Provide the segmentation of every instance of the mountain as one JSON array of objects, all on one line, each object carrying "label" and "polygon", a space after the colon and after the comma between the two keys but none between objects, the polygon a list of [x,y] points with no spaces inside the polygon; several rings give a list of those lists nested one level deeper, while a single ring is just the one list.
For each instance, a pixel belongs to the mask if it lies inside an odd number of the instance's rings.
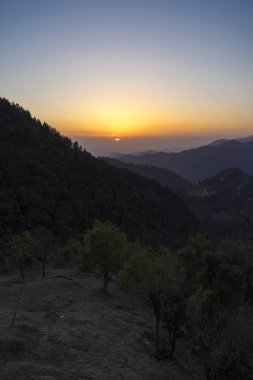
[{"label": "mountain", "polygon": [[[231,139],[219,139],[214,141],[207,145],[211,146],[215,146],[223,144],[225,142],[231,141]],[[250,136],[242,138],[234,139],[232,140],[238,141],[242,143],[252,142],[253,140],[253,135]]]},{"label": "mountain", "polygon": [[253,229],[253,176],[249,176],[238,168],[231,168],[223,171],[212,177],[206,179],[197,184],[193,184],[188,189],[188,205],[197,218],[201,220],[206,229],[206,233],[216,238],[240,238],[244,237],[251,238]]},{"label": "mountain", "polygon": [[[208,144],[208,146],[217,146],[229,141],[232,141],[229,139],[217,139],[219,140],[215,140]],[[237,139],[236,141],[238,141]]]},{"label": "mountain", "polygon": [[119,168],[123,168],[139,174],[141,176],[156,180],[162,185],[167,187],[177,192],[183,192],[186,187],[189,186],[190,182],[176,173],[167,169],[157,167],[149,165],[137,165],[129,163],[122,162],[122,161],[110,158],[102,158],[107,162],[112,165]]},{"label": "mountain", "polygon": [[138,156],[130,155],[125,155],[118,158],[121,161],[129,163],[152,165],[168,169],[174,171],[183,177],[193,181],[199,181],[207,177],[212,176],[225,169],[232,167],[236,167],[244,171],[249,174],[253,174],[253,141],[242,143],[235,140],[229,140],[217,145],[210,145],[188,150],[178,153],[168,153],[146,154]]},{"label": "mountain", "polygon": [[253,140],[253,135],[250,136],[242,138],[239,138],[238,141],[243,143],[252,142]]},{"label": "mountain", "polygon": [[195,219],[181,199],[167,188],[160,186],[158,182],[147,179],[129,171],[118,169],[84,151],[80,146],[47,125],[32,117],[30,113],[18,105],[12,104],[5,99],[0,99],[0,239],[7,239],[14,234],[41,225],[52,231],[56,238],[61,241],[80,234],[90,227],[94,219],[109,220],[116,224],[133,239],[137,238],[151,244],[178,244],[195,224]]},{"label": "mountain", "polygon": [[201,197],[218,196],[220,197],[224,195],[226,203],[229,199],[237,197],[245,186],[247,186],[250,181],[251,177],[238,168],[230,168],[223,171],[212,177],[207,178],[197,184],[193,184],[191,187],[191,191],[192,195]]}]

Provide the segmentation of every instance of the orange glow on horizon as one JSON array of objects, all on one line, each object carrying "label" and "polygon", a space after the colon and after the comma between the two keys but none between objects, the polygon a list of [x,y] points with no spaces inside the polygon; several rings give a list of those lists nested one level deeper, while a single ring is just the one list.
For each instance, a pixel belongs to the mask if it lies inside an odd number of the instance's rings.
[{"label": "orange glow on horizon", "polygon": [[253,115],[249,112],[243,112],[234,108],[226,106],[222,104],[218,107],[205,106],[189,104],[175,104],[170,106],[166,106],[159,104],[133,101],[123,102],[110,99],[107,101],[97,101],[93,100],[91,103],[84,107],[82,101],[76,102],[75,106],[62,109],[62,105],[52,113],[48,113],[48,110],[37,110],[41,120],[45,120],[53,127],[57,129],[63,134],[74,136],[101,137],[106,138],[131,138],[146,137],[179,136],[193,136],[197,135],[208,136],[213,135],[218,136],[226,135],[231,136],[252,134],[253,126]]},{"label": "orange glow on horizon", "polygon": [[253,128],[253,121],[247,119],[239,115],[230,119],[223,115],[218,115],[207,117],[196,117],[188,114],[180,117],[169,117],[165,120],[148,117],[141,119],[121,118],[117,118],[103,122],[78,119],[70,120],[52,120],[50,124],[64,134],[75,136],[106,137],[111,138],[115,136],[119,138],[128,137],[126,138],[161,136],[180,136],[187,135],[191,136],[198,135],[229,135],[252,134]]}]

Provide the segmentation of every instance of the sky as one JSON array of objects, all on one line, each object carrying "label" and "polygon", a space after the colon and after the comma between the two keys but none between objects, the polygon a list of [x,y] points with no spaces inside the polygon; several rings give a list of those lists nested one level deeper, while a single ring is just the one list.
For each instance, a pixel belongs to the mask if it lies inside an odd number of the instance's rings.
[{"label": "sky", "polygon": [[57,128],[60,132],[80,141],[91,152],[98,155],[113,152],[141,151],[146,149],[165,150],[201,144],[216,138],[245,136],[253,133],[253,0],[51,0],[0,0],[0,96],[20,104],[38,118]]}]

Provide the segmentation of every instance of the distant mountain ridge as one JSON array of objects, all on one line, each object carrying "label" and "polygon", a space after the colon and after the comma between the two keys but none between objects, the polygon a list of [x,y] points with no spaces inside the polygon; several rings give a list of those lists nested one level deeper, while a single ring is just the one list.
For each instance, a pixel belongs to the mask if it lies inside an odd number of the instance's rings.
[{"label": "distant mountain ridge", "polygon": [[166,153],[162,152],[154,154],[145,154],[137,156],[133,155],[123,155],[117,158],[121,161],[136,164],[143,164],[156,166],[174,171],[181,176],[192,181],[199,181],[207,177],[212,176],[225,169],[233,167],[239,168],[249,174],[253,174],[253,141],[247,141],[248,137],[243,143],[236,140],[231,140],[225,141],[219,144],[202,146],[198,148],[186,150],[178,153]]},{"label": "distant mountain ridge", "polygon": [[190,182],[176,173],[170,170],[150,165],[142,165],[144,164],[137,165],[123,162],[118,159],[118,160],[110,158],[102,158],[107,162],[112,165],[119,168],[127,169],[138,174],[151,179],[157,180],[161,185],[166,186],[172,190],[178,192],[182,193],[187,186],[189,186]]},{"label": "distant mountain ridge", "polygon": [[222,139],[216,140],[212,142],[209,144],[207,145],[215,146],[220,145],[226,142],[231,141],[238,141],[242,143],[245,143],[253,141],[253,135],[250,136],[241,138],[233,139]]}]

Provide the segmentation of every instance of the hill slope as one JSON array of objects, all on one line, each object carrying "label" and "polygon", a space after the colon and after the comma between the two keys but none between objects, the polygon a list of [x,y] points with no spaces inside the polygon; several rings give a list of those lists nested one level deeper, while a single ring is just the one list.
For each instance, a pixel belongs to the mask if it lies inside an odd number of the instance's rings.
[{"label": "hill slope", "polygon": [[180,176],[176,173],[167,169],[157,167],[149,165],[137,165],[129,163],[122,162],[122,161],[110,158],[102,158],[107,162],[115,167],[127,169],[138,174],[151,179],[157,180],[161,185],[166,186],[172,190],[178,192],[183,192],[185,188],[189,185],[189,181],[184,178]]},{"label": "hill slope", "polygon": [[67,380],[89,379],[98,380],[107,379],[116,380],[123,379],[130,380],[134,379],[143,380],[161,379],[185,380],[189,378],[172,361],[158,362],[151,354],[154,332],[154,320],[152,312],[143,301],[132,296],[128,296],[119,291],[116,286],[112,286],[109,296],[104,294],[100,291],[101,282],[91,276],[84,277],[72,270],[59,271],[54,270],[49,272],[49,277],[44,280],[38,280],[40,273],[34,273],[34,278],[28,281],[24,288],[22,300],[14,328],[9,329],[17,294],[19,290],[20,285],[15,278],[0,277],[0,300],[1,304],[0,315],[0,364],[1,380],[40,380],[44,379]]},{"label": "hill slope", "polygon": [[201,219],[205,227],[208,234],[214,234],[215,237],[228,238],[240,238],[244,237],[248,238],[252,238],[253,220],[253,177],[248,175],[237,168],[231,168],[218,173],[216,176],[208,178],[197,184],[190,186],[188,196],[188,204],[197,217]]},{"label": "hill slope", "polygon": [[224,197],[223,202],[222,200],[223,205],[228,202],[235,198],[239,197],[243,190],[250,182],[251,177],[238,168],[228,168],[212,177],[207,178],[197,184],[191,184],[191,191],[196,195],[204,197],[212,196],[216,196],[220,198]]},{"label": "hill slope", "polygon": [[137,156],[131,155],[120,156],[119,160],[136,164],[143,164],[152,165],[169,169],[190,180],[198,181],[210,176],[212,176],[225,169],[233,167],[236,167],[244,171],[249,174],[253,174],[253,168],[252,164],[253,160],[253,141],[243,143],[235,140],[226,141],[218,145],[210,145],[188,150],[178,153],[166,153],[146,154]]},{"label": "hill slope", "polygon": [[30,113],[4,99],[0,99],[0,235],[2,239],[20,231],[29,229],[40,224],[53,232],[59,240],[66,239],[87,229],[91,224],[94,218],[108,219],[122,228],[130,238],[140,238],[146,242],[155,244],[168,243],[178,243],[194,223],[194,219],[184,203],[173,193],[156,182],[141,177],[136,174],[115,168],[105,162],[96,159],[68,138],[62,136],[55,130],[31,117]]}]

